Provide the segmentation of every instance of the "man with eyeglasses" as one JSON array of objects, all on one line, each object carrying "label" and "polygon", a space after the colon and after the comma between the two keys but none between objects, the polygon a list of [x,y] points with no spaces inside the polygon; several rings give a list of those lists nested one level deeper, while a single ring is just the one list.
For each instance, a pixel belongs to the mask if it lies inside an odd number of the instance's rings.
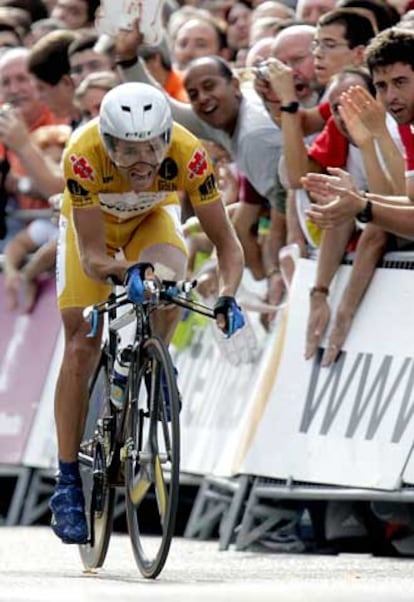
[{"label": "man with eyeglasses", "polygon": [[321,86],[326,86],[332,76],[345,67],[358,67],[364,64],[364,55],[365,49],[371,39],[375,36],[375,32],[369,19],[352,9],[335,9],[319,18],[314,39],[312,45],[316,78]]}]

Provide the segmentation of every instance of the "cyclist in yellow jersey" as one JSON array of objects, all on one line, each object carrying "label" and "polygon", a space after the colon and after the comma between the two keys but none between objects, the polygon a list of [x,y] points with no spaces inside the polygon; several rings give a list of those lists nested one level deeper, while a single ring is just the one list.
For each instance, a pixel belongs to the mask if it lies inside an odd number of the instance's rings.
[{"label": "cyclist in yellow jersey", "polygon": [[[57,265],[57,282],[58,302],[65,330],[65,348],[55,395],[55,416],[57,429],[59,470],[55,491],[50,501],[53,531],[66,543],[84,543],[88,536],[77,457],[87,411],[89,381],[99,356],[100,336],[87,338],[88,326],[83,320],[82,311],[85,306],[96,303],[106,298],[113,283],[125,284],[130,301],[141,302],[143,293],[143,279],[156,271],[162,278],[179,279],[185,277],[187,256],[180,220],[180,204],[178,192],[186,192],[203,228],[217,249],[220,275],[220,294],[215,307],[217,325],[229,336],[244,324],[244,318],[234,298],[243,271],[243,254],[220,198],[210,160],[200,141],[184,128],[173,122],[168,102],[163,93],[149,85],[141,83],[125,83],[106,93],[101,106],[99,117],[75,132],[64,154],[64,171],[66,184],[61,215]],[[177,310],[166,310],[155,316],[154,329],[168,341],[179,318]]]}]

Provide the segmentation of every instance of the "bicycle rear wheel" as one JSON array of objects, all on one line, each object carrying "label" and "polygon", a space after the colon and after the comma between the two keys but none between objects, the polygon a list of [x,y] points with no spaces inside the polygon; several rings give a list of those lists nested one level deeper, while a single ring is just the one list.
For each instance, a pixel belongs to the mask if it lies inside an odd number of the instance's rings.
[{"label": "bicycle rear wheel", "polygon": [[89,570],[102,566],[105,559],[112,531],[115,495],[115,488],[108,483],[107,474],[107,463],[112,444],[113,422],[109,401],[109,383],[106,364],[106,354],[103,352],[96,374],[91,386],[90,393],[88,414],[82,443],[78,456],[85,500],[85,509],[89,532],[89,542],[79,546],[80,555],[85,568]]},{"label": "bicycle rear wheel", "polygon": [[129,451],[125,466],[126,508],[128,528],[136,562],[142,575],[147,578],[154,578],[158,576],[166,561],[174,533],[179,493],[179,468],[180,446],[179,417],[180,403],[174,368],[166,345],[158,337],[152,337],[142,344],[140,352],[141,362],[130,388],[130,410],[128,420],[128,431]]}]

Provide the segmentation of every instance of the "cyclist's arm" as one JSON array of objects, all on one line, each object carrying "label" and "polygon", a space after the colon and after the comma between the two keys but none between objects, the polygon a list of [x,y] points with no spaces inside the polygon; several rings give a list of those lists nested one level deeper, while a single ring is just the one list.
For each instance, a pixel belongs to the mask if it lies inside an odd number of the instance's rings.
[{"label": "cyclist's arm", "polygon": [[123,282],[126,270],[131,265],[131,262],[116,260],[108,255],[106,251],[104,228],[104,221],[102,212],[99,206],[94,206],[81,209],[73,208],[73,219],[76,231],[80,257],[84,271],[89,277],[104,283],[111,274]]},{"label": "cyclist's arm", "polygon": [[194,207],[195,212],[204,231],[216,248],[219,266],[219,295],[235,296],[236,292],[241,279],[244,266],[244,260],[242,248],[231,223],[228,218],[221,200],[217,200],[206,205],[198,205]]}]

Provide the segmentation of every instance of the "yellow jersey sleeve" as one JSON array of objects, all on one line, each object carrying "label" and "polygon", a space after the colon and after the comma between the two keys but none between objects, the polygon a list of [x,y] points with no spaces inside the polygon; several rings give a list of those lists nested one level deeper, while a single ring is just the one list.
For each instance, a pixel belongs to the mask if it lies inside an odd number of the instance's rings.
[{"label": "yellow jersey sleeve", "polygon": [[206,150],[199,139],[194,136],[187,130],[178,124],[174,124],[172,140],[169,154],[177,163],[178,168],[175,168],[178,178],[177,189],[186,191],[193,206],[209,204],[220,199],[220,193],[217,186],[214,170],[211,160]]},{"label": "yellow jersey sleeve", "polygon": [[99,134],[97,128],[97,123],[93,120],[73,134],[65,151],[63,157],[63,167],[65,182],[65,198],[64,203],[68,201],[73,208],[86,208],[94,206],[99,206],[100,202],[98,194],[102,188],[102,152],[99,152],[100,148]]}]

